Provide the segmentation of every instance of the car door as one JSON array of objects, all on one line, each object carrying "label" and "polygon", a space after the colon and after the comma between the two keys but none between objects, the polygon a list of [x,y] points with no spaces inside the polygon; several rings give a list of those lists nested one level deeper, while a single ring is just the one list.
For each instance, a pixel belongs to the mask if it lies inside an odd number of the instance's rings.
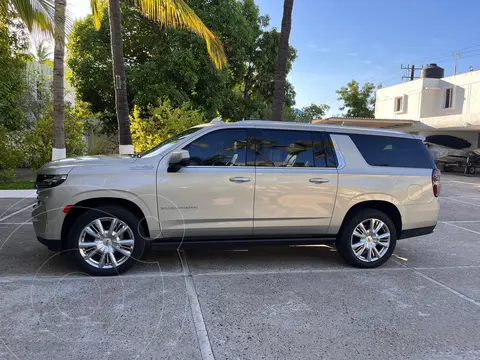
[{"label": "car door", "polygon": [[329,137],[323,132],[319,132],[264,129],[257,131],[254,138],[256,149],[256,171],[254,217],[254,236],[296,236],[319,235],[325,234],[330,223],[336,198],[338,179],[338,173],[331,155]]},{"label": "car door", "polygon": [[190,163],[176,172],[170,173],[160,169],[157,177],[160,220],[164,237],[233,237],[245,237],[252,236],[253,230],[253,208],[255,177],[255,172],[252,159],[252,165],[247,167],[247,129],[216,129],[194,140],[184,147],[190,154]]}]

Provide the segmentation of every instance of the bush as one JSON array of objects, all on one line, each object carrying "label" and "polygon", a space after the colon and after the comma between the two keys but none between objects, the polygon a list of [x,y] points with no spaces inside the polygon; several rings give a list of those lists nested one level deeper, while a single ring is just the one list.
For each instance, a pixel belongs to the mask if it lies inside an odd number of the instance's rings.
[{"label": "bush", "polygon": [[[25,159],[35,171],[51,160],[54,133],[53,122],[53,109],[50,109],[46,114],[42,115],[38,121],[33,124],[31,129],[26,133],[23,146]],[[86,145],[84,139],[84,122],[86,114],[78,109],[72,109],[67,105],[65,111],[65,140],[67,153],[67,157],[84,155],[86,151]]]},{"label": "bush", "polygon": [[174,135],[196,125],[200,124],[204,122],[203,114],[197,110],[193,110],[189,104],[185,103],[179,108],[173,108],[169,100],[165,99],[160,102],[158,107],[148,109],[151,114],[148,118],[142,118],[142,111],[139,107],[135,106],[132,116],[130,116],[132,138],[135,152],[140,152],[148,150]]},{"label": "bush", "polygon": [[0,182],[5,182],[10,180],[14,178],[14,170],[19,164],[21,160],[22,154],[21,148],[15,140],[15,136],[13,136],[13,133],[8,131],[5,126],[0,124]]}]

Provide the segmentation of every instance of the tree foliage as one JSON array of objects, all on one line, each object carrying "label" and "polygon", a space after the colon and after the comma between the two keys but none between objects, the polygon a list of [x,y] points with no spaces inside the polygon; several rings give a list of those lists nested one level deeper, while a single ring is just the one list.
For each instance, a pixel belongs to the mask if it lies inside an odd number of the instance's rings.
[{"label": "tree foliage", "polygon": [[24,30],[22,25],[11,19],[15,15],[11,13],[7,16],[0,16],[0,67],[1,71],[0,82],[0,124],[6,128],[13,130],[21,128],[25,123],[25,110],[24,106],[25,94],[27,87],[26,65],[28,57],[25,53],[28,48],[28,35]]},{"label": "tree foliage", "polygon": [[[202,112],[207,119],[216,117],[219,112],[226,119],[240,120],[244,118],[264,118],[266,108],[270,107],[273,90],[274,71],[279,38],[277,30],[267,30],[268,17],[259,16],[259,11],[253,0],[238,1],[234,0],[190,0],[188,4],[223,43],[228,58],[227,64],[221,72],[217,71],[210,59],[202,40],[187,30],[163,28],[142,16],[136,9],[122,1],[122,18],[129,107],[136,105],[143,110],[141,116],[149,117],[148,110],[151,105],[156,105],[159,98],[168,98],[174,108],[188,102],[193,108]],[[116,127],[111,56],[109,44],[108,17],[104,14],[101,19],[100,31],[96,31],[90,16],[76,23],[70,36],[68,65],[72,70],[71,80],[80,98],[91,104],[93,111],[101,114],[107,128],[112,129]],[[295,94],[292,87],[289,83],[288,104],[293,106]],[[292,47],[289,53],[289,69],[296,55]]]},{"label": "tree foliage", "polygon": [[318,119],[324,117],[326,112],[330,109],[330,106],[325,104],[319,104],[321,105],[313,104],[310,105],[301,109],[301,113],[298,117],[298,121],[303,122],[310,122],[314,119]]},{"label": "tree foliage", "polygon": [[151,115],[147,118],[141,118],[141,109],[135,106],[132,116],[130,117],[132,138],[134,146],[135,152],[140,152],[148,150],[174,135],[196,125],[202,124],[204,120],[202,114],[197,110],[192,110],[188,103],[184,103],[179,107],[173,108],[169,100],[165,99],[160,101],[159,105],[150,111]]},{"label": "tree foliage", "polygon": [[355,80],[353,80],[348,83],[346,87],[343,87],[336,91],[339,96],[338,100],[343,101],[344,105],[339,109],[342,110],[348,109],[344,116],[351,117],[361,117],[374,118],[374,110],[375,98],[374,96],[375,84],[367,82],[360,88],[359,83]]}]

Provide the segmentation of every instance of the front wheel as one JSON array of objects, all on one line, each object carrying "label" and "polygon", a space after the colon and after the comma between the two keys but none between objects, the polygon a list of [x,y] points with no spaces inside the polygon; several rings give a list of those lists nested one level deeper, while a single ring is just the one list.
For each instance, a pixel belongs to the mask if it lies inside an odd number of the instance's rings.
[{"label": "front wheel", "polygon": [[391,256],[395,248],[397,238],[395,226],[390,218],[383,212],[373,209],[364,209],[349,219],[343,227],[337,239],[336,246],[339,253],[350,265],[361,268],[374,268],[379,266],[386,262]]},{"label": "front wheel", "polygon": [[145,238],[139,233],[140,219],[126,209],[116,206],[106,206],[86,211],[74,223],[69,233],[68,244],[69,253],[74,263],[81,269],[91,275],[108,276],[121,274],[132,266],[142,255],[145,249]]}]

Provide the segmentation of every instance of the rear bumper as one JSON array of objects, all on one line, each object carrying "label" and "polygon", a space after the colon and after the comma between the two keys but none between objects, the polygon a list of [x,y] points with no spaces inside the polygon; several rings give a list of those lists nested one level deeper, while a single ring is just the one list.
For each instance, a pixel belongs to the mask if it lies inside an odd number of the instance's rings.
[{"label": "rear bumper", "polygon": [[435,228],[436,228],[436,225],[432,226],[426,227],[412,229],[404,230],[401,233],[401,237],[400,235],[399,240],[401,239],[405,239],[415,237],[427,235],[433,233]]},{"label": "rear bumper", "polygon": [[42,238],[44,237],[37,236],[37,240],[42,244],[46,246],[47,246],[48,249],[52,251],[60,251],[61,249],[61,240],[53,240]]}]

